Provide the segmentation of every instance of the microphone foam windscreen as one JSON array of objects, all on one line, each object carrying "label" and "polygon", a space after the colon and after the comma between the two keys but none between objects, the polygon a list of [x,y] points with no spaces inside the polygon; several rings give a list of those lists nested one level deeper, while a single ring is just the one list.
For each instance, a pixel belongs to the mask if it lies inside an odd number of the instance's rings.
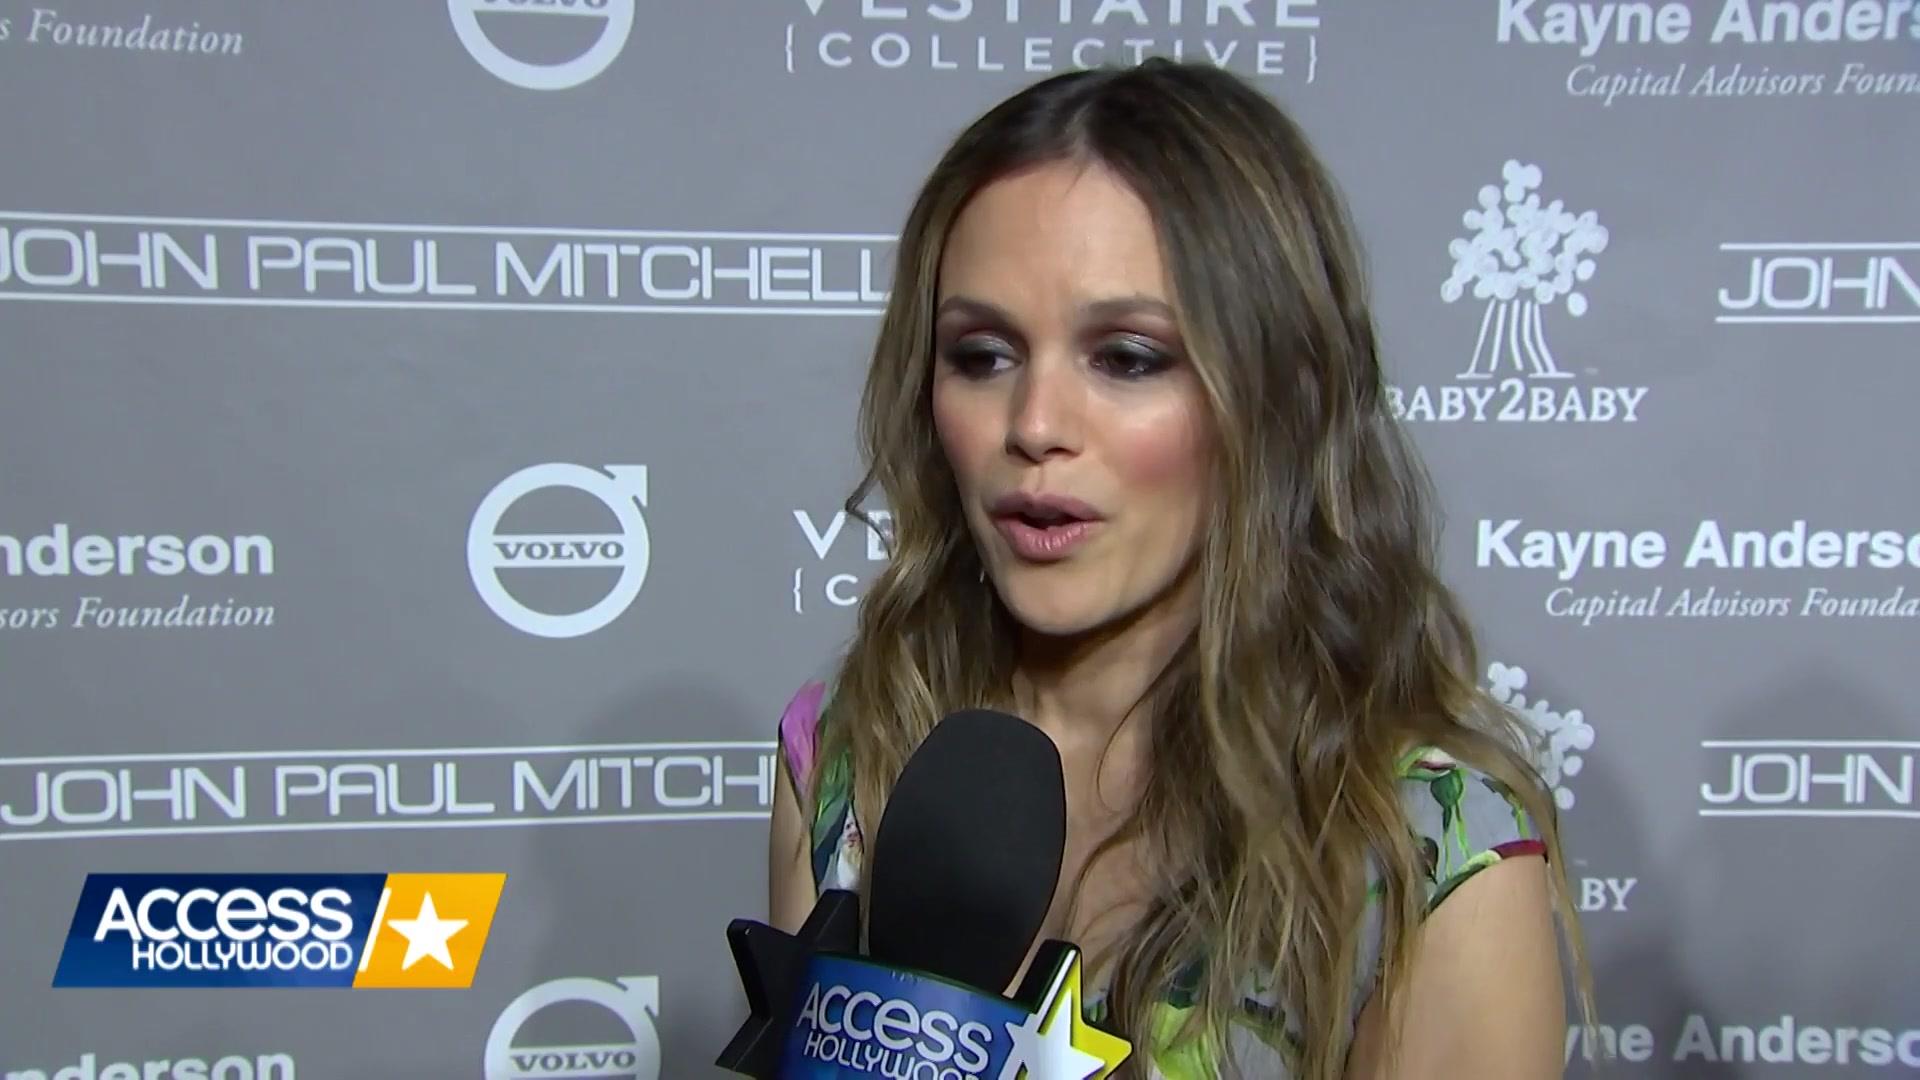
[{"label": "microphone foam windscreen", "polygon": [[910,757],[890,795],[873,843],[867,954],[878,963],[924,971],[998,994],[1007,988],[1043,924],[1061,871],[1066,825],[1064,781],[1058,750],[1042,731],[1020,718],[988,710],[967,710],[944,717]]}]

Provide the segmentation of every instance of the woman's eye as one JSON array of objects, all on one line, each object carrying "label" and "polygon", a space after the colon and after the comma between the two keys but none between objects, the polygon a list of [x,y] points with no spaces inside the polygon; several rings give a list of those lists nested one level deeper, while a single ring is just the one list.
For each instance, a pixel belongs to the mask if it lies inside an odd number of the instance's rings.
[{"label": "woman's eye", "polygon": [[1165,352],[1143,343],[1131,341],[1119,341],[1101,347],[1095,354],[1095,364],[1106,374],[1125,379],[1146,378],[1160,373],[1172,365],[1172,358]]},{"label": "woman's eye", "polygon": [[994,373],[1011,363],[1006,346],[997,343],[974,340],[964,340],[949,346],[945,352],[946,362],[959,374],[972,378],[981,378]]}]

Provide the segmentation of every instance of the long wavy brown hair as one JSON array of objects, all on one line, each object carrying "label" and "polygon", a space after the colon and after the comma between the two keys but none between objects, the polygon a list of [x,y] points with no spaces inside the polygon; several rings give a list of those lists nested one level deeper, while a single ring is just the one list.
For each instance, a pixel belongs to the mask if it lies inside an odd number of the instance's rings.
[{"label": "long wavy brown hair", "polygon": [[1350,1048],[1370,865],[1380,871],[1381,959],[1376,990],[1394,1031],[1412,938],[1425,912],[1424,872],[1397,789],[1399,761],[1411,747],[1434,746],[1506,783],[1522,800],[1547,844],[1562,931],[1579,974],[1580,1000],[1591,1023],[1591,979],[1561,856],[1555,806],[1525,752],[1527,731],[1477,686],[1475,641],[1458,603],[1435,574],[1427,476],[1388,408],[1359,249],[1341,197],[1301,131],[1270,99],[1235,76],[1205,66],[1157,61],[1050,76],[994,107],[956,137],[911,207],[861,403],[860,430],[868,471],[845,505],[860,518],[877,488],[893,513],[890,559],[861,600],[854,639],[840,662],[822,736],[824,754],[851,748],[858,822],[871,837],[904,762],[942,716],[961,707],[1010,707],[1017,627],[982,573],[949,466],[936,439],[930,404],[937,274],[947,233],[969,198],[999,177],[1041,163],[1098,164],[1119,177],[1149,206],[1169,276],[1178,325],[1209,404],[1217,464],[1216,504],[1198,556],[1201,599],[1196,628],[1141,700],[1150,724],[1151,773],[1126,823],[1105,845],[1137,841],[1153,867],[1152,904],[1112,952],[1089,960],[1111,974],[1110,1025],[1137,1046],[1126,1073],[1143,1072],[1153,1001],[1204,956],[1194,1011],[1179,1038],[1223,1038],[1251,977],[1270,986],[1301,1032],[1289,1068],[1303,1080],[1337,1078]]}]

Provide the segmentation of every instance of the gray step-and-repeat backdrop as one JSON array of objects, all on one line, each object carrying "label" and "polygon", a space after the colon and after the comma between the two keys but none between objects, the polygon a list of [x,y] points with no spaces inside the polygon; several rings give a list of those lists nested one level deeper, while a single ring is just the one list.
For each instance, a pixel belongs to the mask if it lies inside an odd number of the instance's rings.
[{"label": "gray step-and-repeat backdrop", "polygon": [[[1920,1069],[1920,976],[1914,973],[1920,604],[1920,201],[1920,14],[1912,0],[1447,0],[0,0],[0,1072],[7,1080],[702,1077],[741,1014],[724,922],[762,913],[773,723],[787,698],[841,644],[881,546],[838,508],[855,477],[852,410],[908,197],[958,124],[1045,73],[1159,53],[1212,61],[1252,78],[1301,118],[1347,188],[1367,240],[1396,397],[1444,491],[1446,568],[1484,629],[1489,684],[1548,728],[1611,1050],[1620,1076],[1872,1077]],[[388,977],[432,989],[250,989],[54,987],[89,873],[388,873]],[[148,960],[193,981],[191,941],[147,941]],[[483,887],[399,874],[505,873],[495,909]]]}]

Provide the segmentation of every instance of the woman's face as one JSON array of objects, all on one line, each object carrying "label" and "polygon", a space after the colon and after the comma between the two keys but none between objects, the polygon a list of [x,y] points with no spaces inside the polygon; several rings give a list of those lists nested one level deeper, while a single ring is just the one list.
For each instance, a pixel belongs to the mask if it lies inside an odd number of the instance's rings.
[{"label": "woman's face", "polygon": [[1210,492],[1206,455],[1207,413],[1199,384],[1176,330],[1158,244],[1147,208],[1126,186],[1101,168],[1064,164],[1036,168],[996,182],[977,194],[955,222],[943,256],[937,302],[932,407],[938,436],[957,481],[969,526],[1001,599],[1024,626],[1041,633],[1070,636],[1098,629],[1175,596],[1194,562]]}]

